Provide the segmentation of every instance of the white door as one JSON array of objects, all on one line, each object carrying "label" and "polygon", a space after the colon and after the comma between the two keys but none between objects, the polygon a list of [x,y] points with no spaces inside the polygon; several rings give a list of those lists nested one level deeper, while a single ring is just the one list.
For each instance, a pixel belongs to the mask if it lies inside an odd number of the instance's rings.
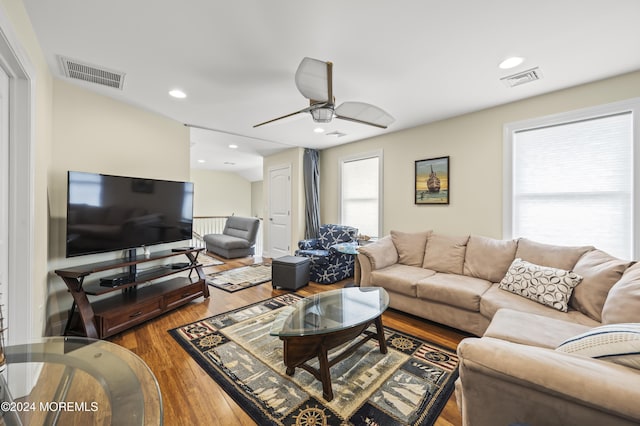
[{"label": "white door", "polygon": [[291,241],[291,166],[269,169],[269,207],[268,216],[269,238],[268,253],[271,258],[276,258],[291,254],[290,239]]},{"label": "white door", "polygon": [[[9,316],[7,310],[8,306],[7,302],[8,298],[7,294],[9,290],[8,285],[8,239],[9,235],[8,222],[9,200],[9,154],[8,121],[9,99],[8,76],[0,67],[0,175],[0,279],[0,308],[5,319]],[[7,327],[6,320],[4,324],[0,324],[0,328]]]}]

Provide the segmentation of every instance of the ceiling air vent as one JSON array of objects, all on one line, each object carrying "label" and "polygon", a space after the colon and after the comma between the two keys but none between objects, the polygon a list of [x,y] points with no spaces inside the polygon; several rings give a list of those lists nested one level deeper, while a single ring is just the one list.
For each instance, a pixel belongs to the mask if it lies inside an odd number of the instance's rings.
[{"label": "ceiling air vent", "polygon": [[119,89],[123,89],[124,78],[125,74],[117,71],[111,70],[60,56],[59,59],[65,76],[72,79],[80,80],[101,85]]},{"label": "ceiling air vent", "polygon": [[539,80],[542,76],[541,70],[538,67],[508,76],[500,79],[503,83],[509,87],[513,87],[534,81]]}]

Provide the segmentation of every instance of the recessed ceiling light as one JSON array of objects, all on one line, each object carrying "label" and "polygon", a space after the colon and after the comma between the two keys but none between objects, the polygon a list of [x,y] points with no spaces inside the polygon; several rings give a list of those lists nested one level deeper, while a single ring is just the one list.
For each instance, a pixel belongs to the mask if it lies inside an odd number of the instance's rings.
[{"label": "recessed ceiling light", "polygon": [[187,97],[186,93],[181,90],[177,89],[172,89],[174,90],[169,91],[169,95],[175,98],[182,99]]},{"label": "recessed ceiling light", "polygon": [[227,146],[231,149],[237,149],[238,147],[239,146],[235,144],[231,144]]},{"label": "recessed ceiling light", "polygon": [[323,133],[325,130],[322,128],[318,127],[313,130],[316,133]]},{"label": "recessed ceiling light", "polygon": [[498,66],[502,69],[510,69],[515,67],[523,63],[524,59],[525,58],[519,57],[509,57],[501,62]]}]

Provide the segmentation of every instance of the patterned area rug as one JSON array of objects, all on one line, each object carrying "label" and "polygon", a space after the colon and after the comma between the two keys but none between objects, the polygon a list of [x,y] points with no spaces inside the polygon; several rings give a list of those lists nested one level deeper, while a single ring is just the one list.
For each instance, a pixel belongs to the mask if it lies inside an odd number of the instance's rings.
[{"label": "patterned area rug", "polygon": [[225,264],[224,263],[224,262],[212,256],[205,252],[203,252],[198,258],[199,263],[201,263],[203,267],[217,266]]},{"label": "patterned area rug", "polygon": [[380,353],[375,338],[362,346],[349,357],[331,367],[331,373],[334,398],[330,403],[322,398],[322,384],[306,371],[297,368],[293,377],[286,376],[283,361],[283,343],[276,337],[269,335],[270,325],[284,307],[302,298],[292,293],[212,317],[168,331],[214,380],[260,425],[432,425],[452,393],[457,374],[458,360],[454,352],[434,344],[385,327],[385,334],[388,350],[386,355]]},{"label": "patterned area rug", "polygon": [[248,266],[241,267],[215,273],[207,274],[206,282],[210,285],[219,288],[228,292],[234,292],[272,280],[271,263],[259,263]]}]

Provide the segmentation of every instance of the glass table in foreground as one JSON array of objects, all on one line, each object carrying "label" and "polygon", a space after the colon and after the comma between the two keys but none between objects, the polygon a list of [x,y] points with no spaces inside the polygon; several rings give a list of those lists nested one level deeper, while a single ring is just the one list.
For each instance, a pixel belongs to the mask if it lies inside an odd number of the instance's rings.
[{"label": "glass table in foreground", "polygon": [[[381,353],[387,352],[381,316],[390,303],[388,293],[381,287],[352,287],[320,293],[304,299],[284,309],[272,325],[270,334],[278,337],[283,340],[284,350],[284,363],[287,368],[286,373],[291,376],[295,373],[295,369],[299,367],[310,373],[317,379],[321,381],[323,386],[323,397],[328,401],[334,399],[329,368],[349,356],[359,347],[371,339],[377,339]],[[364,333],[363,337],[329,361],[328,354],[330,350],[353,340]],[[317,357],[319,361],[319,369],[313,368],[305,362]],[[376,334],[364,332],[373,324],[376,328]]]},{"label": "glass table in foreground", "polygon": [[[163,410],[161,394],[155,377],[144,361],[127,349],[107,341],[90,339],[82,337],[49,337],[35,342],[5,347],[8,386],[4,381],[4,376],[0,376],[1,397],[0,402],[1,420],[7,425],[116,425],[120,426],[159,425],[163,424]],[[24,383],[17,387],[17,382],[22,382],[37,373],[35,384],[27,387],[29,394],[23,395],[24,390],[15,390],[19,387],[24,389]]]}]

